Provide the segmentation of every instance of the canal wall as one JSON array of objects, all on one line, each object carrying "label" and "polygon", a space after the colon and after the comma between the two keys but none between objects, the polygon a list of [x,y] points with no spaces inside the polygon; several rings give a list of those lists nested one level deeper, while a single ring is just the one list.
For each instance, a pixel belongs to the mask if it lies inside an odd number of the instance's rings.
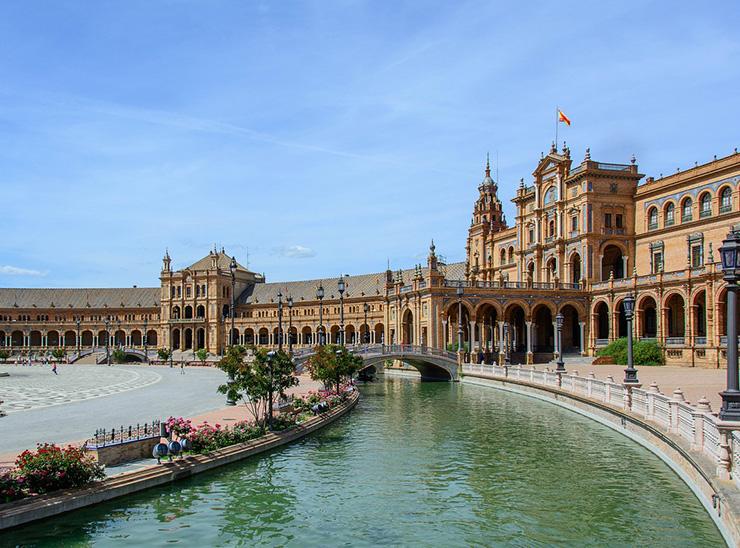
[{"label": "canal wall", "polygon": [[[509,378],[504,367],[501,373],[488,366],[489,372],[478,366],[465,367],[462,382],[517,393],[555,404],[590,418],[624,435],[651,451],[668,465],[692,490],[715,523],[729,546],[740,546],[740,490],[736,481],[718,474],[717,462],[703,452],[695,450],[690,443],[616,404],[603,402],[565,390],[560,386],[550,386],[529,380]],[[548,373],[555,378],[556,373]]]},{"label": "canal wall", "polygon": [[270,433],[252,441],[227,447],[205,454],[188,456],[160,464],[156,464],[136,471],[118,474],[88,487],[60,491],[46,495],[42,495],[0,505],[0,530],[6,529],[71,511],[133,493],[159,486],[259,454],[293,442],[332,423],[349,412],[359,402],[359,392],[354,390],[347,401],[320,415],[313,417],[300,425],[286,431]]}]

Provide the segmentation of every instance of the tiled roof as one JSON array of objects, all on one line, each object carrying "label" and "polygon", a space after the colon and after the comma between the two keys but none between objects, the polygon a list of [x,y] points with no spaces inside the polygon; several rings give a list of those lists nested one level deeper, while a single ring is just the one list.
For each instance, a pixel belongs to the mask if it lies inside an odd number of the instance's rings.
[{"label": "tiled roof", "polygon": [[[238,304],[264,304],[276,302],[278,290],[282,292],[284,301],[290,294],[296,304],[305,301],[316,301],[316,289],[320,284],[324,287],[325,300],[331,300],[338,299],[337,278],[298,281],[262,283],[249,287],[238,299]],[[385,272],[376,273],[345,277],[346,290],[344,296],[348,299],[367,297],[378,297],[385,294]],[[464,279],[464,263],[454,263],[439,268],[444,272],[447,279]],[[402,274],[404,283],[409,284],[413,278],[416,269],[403,269]],[[421,269],[424,276],[429,271],[426,267]],[[393,271],[394,279],[398,271]]]},{"label": "tiled roof", "polygon": [[[208,255],[197,261],[188,267],[191,270],[208,270],[212,268],[212,262],[211,260],[214,253],[213,251]],[[217,260],[217,265],[220,269],[228,272],[232,257],[227,254],[223,251],[216,252]],[[248,273],[249,270],[237,262],[237,266],[239,270],[247,271]]]},{"label": "tiled roof", "polygon": [[79,309],[88,308],[112,308],[159,307],[161,288],[135,288],[91,288],[87,289],[67,288],[21,288],[17,289],[9,288],[0,288],[0,308],[71,308]]}]

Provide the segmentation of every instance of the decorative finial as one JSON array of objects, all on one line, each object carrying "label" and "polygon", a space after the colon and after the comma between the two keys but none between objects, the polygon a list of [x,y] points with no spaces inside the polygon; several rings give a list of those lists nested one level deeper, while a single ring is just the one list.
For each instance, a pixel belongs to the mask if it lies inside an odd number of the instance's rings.
[{"label": "decorative finial", "polygon": [[563,144],[563,152],[567,151],[568,149],[566,141],[564,139]]},{"label": "decorative finial", "polygon": [[634,154],[632,154],[631,159],[631,164],[634,165],[636,164],[636,158]]},{"label": "decorative finial", "polygon": [[520,183],[519,187],[523,189],[525,187],[524,178],[520,178]]},{"label": "decorative finial", "polygon": [[487,154],[486,165],[485,174],[486,178],[489,178],[490,176],[490,156],[488,152]]},{"label": "decorative finial", "polygon": [[552,153],[556,153],[557,152],[556,145],[555,141],[552,141],[551,146],[550,152]]},{"label": "decorative finial", "polygon": [[589,161],[591,160],[590,149],[591,148],[586,148],[585,157],[585,161]]},{"label": "decorative finial", "polygon": [[436,248],[434,242],[434,241],[432,238],[430,247],[429,249],[431,254],[434,255],[435,253]]}]

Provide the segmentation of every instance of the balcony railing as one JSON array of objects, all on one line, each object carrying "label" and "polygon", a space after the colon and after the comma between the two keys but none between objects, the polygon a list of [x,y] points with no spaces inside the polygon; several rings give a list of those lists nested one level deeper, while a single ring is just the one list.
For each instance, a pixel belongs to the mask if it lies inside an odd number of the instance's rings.
[{"label": "balcony railing", "polygon": [[649,223],[648,228],[648,230],[657,230],[658,228],[658,224],[657,222],[655,223]]},{"label": "balcony railing", "polygon": [[619,228],[605,227],[602,229],[602,233],[608,235],[624,235],[625,233],[625,229],[623,228]]},{"label": "balcony railing", "polygon": [[695,344],[698,345],[705,345],[707,344],[707,340],[706,336],[699,336],[695,337]]},{"label": "balcony railing", "polygon": [[681,336],[676,336],[672,337],[667,337],[665,340],[665,344],[668,346],[674,346],[681,345],[685,344],[685,337]]},{"label": "balcony railing", "polygon": [[730,212],[732,209],[731,203],[730,204],[724,205],[720,206],[719,210],[720,214],[722,214]]},{"label": "balcony railing", "polygon": [[462,284],[462,287],[471,288],[471,287],[485,289],[529,289],[556,290],[581,290],[580,283],[561,283],[557,284],[550,282],[533,282],[530,287],[526,282],[505,281],[501,282],[496,280],[492,281],[486,281],[478,280],[474,282],[463,280],[444,280],[444,287],[457,287]]},{"label": "balcony railing", "polygon": [[702,210],[700,213],[700,218],[706,218],[711,216],[712,214],[711,210]]},{"label": "balcony railing", "polygon": [[607,339],[596,339],[595,341],[595,345],[598,347],[607,346],[609,342],[609,340]]},{"label": "balcony railing", "polygon": [[630,171],[631,166],[622,164],[603,163],[597,162],[597,169],[605,170],[618,171]]}]

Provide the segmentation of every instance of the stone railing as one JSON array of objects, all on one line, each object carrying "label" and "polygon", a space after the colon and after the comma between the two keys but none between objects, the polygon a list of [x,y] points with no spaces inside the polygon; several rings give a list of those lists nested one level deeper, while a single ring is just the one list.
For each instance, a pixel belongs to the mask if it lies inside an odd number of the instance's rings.
[{"label": "stone railing", "polygon": [[716,463],[717,476],[723,479],[733,479],[740,487],[740,473],[733,472],[740,469],[740,423],[723,423],[712,411],[709,401],[703,398],[693,405],[686,401],[679,387],[669,396],[661,393],[657,385],[653,382],[648,389],[630,387],[616,382],[610,375],[604,380],[597,379],[592,372],[586,377],[581,377],[575,372],[560,374],[553,371],[517,366],[507,366],[464,364],[462,374],[476,374],[493,378],[511,379],[558,389],[627,411],[669,433],[677,436],[689,444],[691,449],[702,453]]}]

